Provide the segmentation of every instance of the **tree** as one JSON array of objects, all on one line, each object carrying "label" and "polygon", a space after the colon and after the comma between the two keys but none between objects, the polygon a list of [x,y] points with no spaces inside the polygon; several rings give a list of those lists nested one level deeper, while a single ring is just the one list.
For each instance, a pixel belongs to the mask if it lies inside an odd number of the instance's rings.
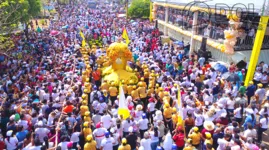
[{"label": "tree", "polygon": [[28,9],[27,13],[22,16],[21,21],[24,25],[25,23],[25,29],[24,31],[28,42],[29,38],[28,35],[28,31],[30,23],[30,20],[34,18],[40,14],[41,10],[41,1],[39,0],[27,0],[29,5],[29,9]]},{"label": "tree", "polygon": [[130,7],[128,9],[128,16],[132,18],[136,18],[149,17],[150,7],[149,9],[150,5],[150,0],[133,0]]},{"label": "tree", "polygon": [[24,16],[25,13],[26,15],[29,7],[29,4],[27,0],[0,0],[0,34],[5,34],[10,32],[16,28],[18,24],[21,20],[22,16]]}]

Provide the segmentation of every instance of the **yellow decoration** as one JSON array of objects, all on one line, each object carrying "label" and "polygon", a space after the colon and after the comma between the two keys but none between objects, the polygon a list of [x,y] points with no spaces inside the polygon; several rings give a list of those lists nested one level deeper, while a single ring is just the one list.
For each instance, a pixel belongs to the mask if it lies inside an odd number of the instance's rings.
[{"label": "yellow decoration", "polygon": [[109,83],[112,81],[116,83],[117,84],[119,84],[119,80],[123,80],[127,82],[131,80],[133,80],[135,84],[136,83],[138,82],[138,79],[136,75],[132,71],[128,65],[127,67],[127,61],[131,61],[132,59],[132,54],[130,50],[128,48],[127,44],[118,42],[117,42],[110,45],[107,51],[107,53],[109,60],[111,63],[112,64],[108,67],[103,68],[102,74],[104,77],[103,79],[108,81]]}]

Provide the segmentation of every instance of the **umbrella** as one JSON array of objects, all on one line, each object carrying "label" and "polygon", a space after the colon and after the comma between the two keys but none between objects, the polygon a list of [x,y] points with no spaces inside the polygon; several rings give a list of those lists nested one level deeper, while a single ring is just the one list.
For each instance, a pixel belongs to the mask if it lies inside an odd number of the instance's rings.
[{"label": "umbrella", "polygon": [[222,77],[223,78],[227,80],[228,81],[237,82],[235,81],[240,81],[240,79],[238,75],[238,74],[227,72],[223,74]]},{"label": "umbrella", "polygon": [[59,34],[59,31],[53,30],[50,32],[51,37],[52,36],[54,36]]},{"label": "umbrella", "polygon": [[228,72],[228,69],[226,68],[227,67],[219,63],[218,63],[216,64],[215,64],[213,68],[218,71],[222,73]]}]

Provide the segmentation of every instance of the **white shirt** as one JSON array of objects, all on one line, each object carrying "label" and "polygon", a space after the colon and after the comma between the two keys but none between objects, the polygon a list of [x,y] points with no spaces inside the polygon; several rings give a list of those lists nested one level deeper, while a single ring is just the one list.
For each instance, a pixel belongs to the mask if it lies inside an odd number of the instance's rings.
[{"label": "white shirt", "polygon": [[154,102],[150,102],[147,106],[150,112],[151,112],[155,110],[155,103]]},{"label": "white shirt", "polygon": [[27,130],[28,128],[28,122],[25,120],[19,120],[18,123],[18,125],[22,125],[24,130]]},{"label": "white shirt", "polygon": [[29,146],[31,147],[27,147],[22,150],[41,150],[41,146]]},{"label": "white shirt", "polygon": [[100,114],[101,112],[101,115],[104,111],[105,110],[107,109],[107,105],[104,101],[103,103],[99,103],[97,106],[97,111],[98,109]]},{"label": "white shirt", "polygon": [[18,141],[17,137],[10,137],[9,142],[6,137],[5,142],[7,149],[8,150],[13,150],[17,148]]},{"label": "white shirt", "polygon": [[224,139],[220,138],[222,139],[219,138],[217,142],[218,142],[219,146],[218,145],[217,150],[224,150],[226,146],[232,146],[232,142],[231,141],[229,142]]},{"label": "white shirt", "polygon": [[260,115],[269,114],[269,109],[268,107],[266,112],[263,107],[259,112]]},{"label": "white shirt", "polygon": [[143,138],[140,143],[141,145],[142,147],[143,145],[144,150],[151,150],[151,144],[152,142],[150,138],[149,139],[145,139]]},{"label": "white shirt", "polygon": [[61,142],[61,144],[60,142],[58,146],[60,146],[62,150],[67,150],[69,148],[67,146],[68,142]]},{"label": "white shirt", "polygon": [[268,118],[268,120],[265,118],[263,118],[260,120],[261,128],[266,129],[268,128],[269,120]]},{"label": "white shirt", "polygon": [[129,132],[128,129],[132,124],[132,123],[131,119],[129,124],[127,120],[124,120],[122,123],[123,132]]},{"label": "white shirt", "polygon": [[95,114],[94,116],[93,114],[92,121],[94,122],[94,126],[95,125],[100,122],[101,122],[101,115],[97,114]]},{"label": "white shirt", "polygon": [[101,148],[102,146],[104,150],[113,150],[113,146],[114,140],[112,137],[107,138],[103,139],[101,143]]},{"label": "white shirt", "polygon": [[148,123],[149,123],[148,119],[142,119],[142,118],[138,121],[139,129],[142,130],[147,130],[148,128]]},{"label": "white shirt", "polygon": [[107,129],[109,129],[110,128],[112,123],[112,119],[110,115],[108,114],[101,117],[101,122],[103,123],[103,127]]},{"label": "white shirt", "polygon": [[255,95],[258,95],[259,97],[259,101],[262,101],[264,99],[266,92],[264,88],[260,88],[256,90]]},{"label": "white shirt", "polygon": [[154,142],[158,142],[159,141],[159,137],[160,133],[158,130],[158,136],[156,136],[158,137],[154,136],[154,131],[150,131],[149,134],[150,132],[151,140],[152,144]]},{"label": "white shirt", "polygon": [[234,110],[235,116],[235,118],[242,118],[241,109],[241,107],[239,107]]},{"label": "white shirt", "polygon": [[234,109],[234,107],[235,101],[230,99],[228,99],[227,104],[228,109]]},{"label": "white shirt", "polygon": [[195,125],[198,126],[204,125],[203,124],[203,120],[204,120],[202,115],[200,114],[196,114],[194,111],[195,121]]},{"label": "white shirt", "polygon": [[257,136],[257,131],[255,129],[249,130],[251,129],[248,129],[244,131],[244,137],[249,137],[256,138]]},{"label": "white shirt", "polygon": [[36,127],[35,132],[41,142],[44,142],[44,137],[46,137],[50,131],[46,128],[37,128]]},{"label": "white shirt", "polygon": [[70,140],[70,141],[75,142],[73,143],[79,142],[79,138],[80,132],[75,132],[73,133],[72,134]]}]

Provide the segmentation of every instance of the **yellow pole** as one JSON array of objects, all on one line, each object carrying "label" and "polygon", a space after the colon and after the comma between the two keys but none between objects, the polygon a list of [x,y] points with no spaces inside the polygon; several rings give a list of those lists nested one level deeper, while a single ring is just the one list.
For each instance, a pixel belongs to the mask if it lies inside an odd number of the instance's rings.
[{"label": "yellow pole", "polygon": [[150,2],[150,10],[149,19],[151,23],[153,20],[152,15],[152,11],[153,7],[152,9],[153,5],[151,1]]},{"label": "yellow pole", "polygon": [[269,17],[269,16],[261,16],[258,28],[256,35],[255,40],[253,47],[251,56],[248,68],[247,73],[245,80],[245,86],[248,86],[249,81],[252,81],[258,60],[264,37],[266,30]]}]

